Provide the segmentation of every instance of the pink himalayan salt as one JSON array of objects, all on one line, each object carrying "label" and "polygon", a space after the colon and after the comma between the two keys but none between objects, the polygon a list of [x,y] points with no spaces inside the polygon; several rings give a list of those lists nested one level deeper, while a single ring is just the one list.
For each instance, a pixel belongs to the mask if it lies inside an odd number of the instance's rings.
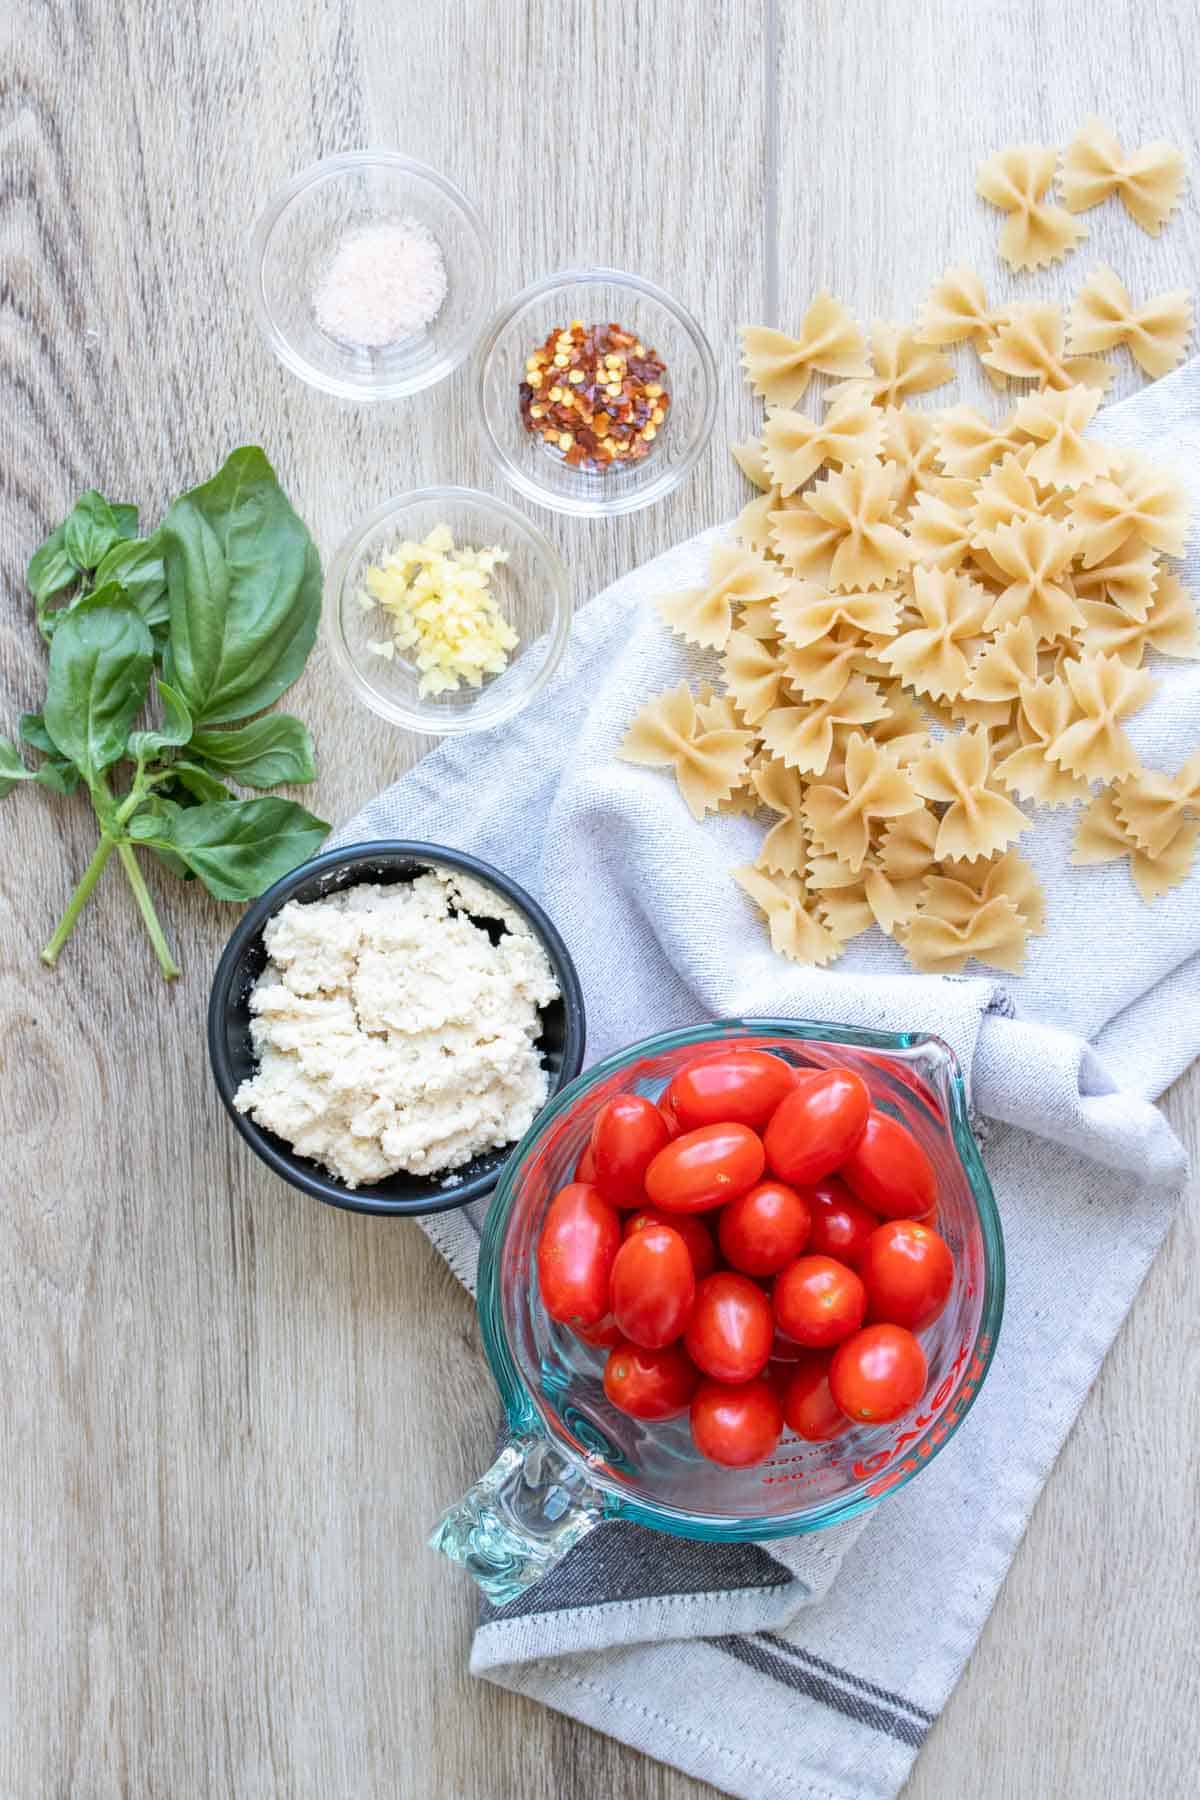
[{"label": "pink himalayan salt", "polygon": [[328,335],[346,344],[378,350],[423,329],[438,315],[447,294],[447,276],[440,246],[426,227],[411,218],[359,227],[343,238],[312,296],[318,326]]}]

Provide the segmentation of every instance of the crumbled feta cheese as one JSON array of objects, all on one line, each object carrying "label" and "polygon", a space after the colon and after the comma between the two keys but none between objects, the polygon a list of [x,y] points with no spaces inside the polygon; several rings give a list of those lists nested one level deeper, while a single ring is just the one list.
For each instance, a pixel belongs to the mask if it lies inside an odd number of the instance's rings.
[{"label": "crumbled feta cheese", "polygon": [[[353,1188],[404,1170],[422,1176],[460,1168],[482,1151],[509,1145],[523,1135],[547,1098],[548,1080],[538,1049],[540,1010],[560,993],[544,950],[521,916],[480,882],[432,870],[409,882],[388,886],[363,884],[316,902],[289,902],[266,926],[263,939],[270,958],[251,993],[252,1035],[260,1066],[238,1090],[235,1105]],[[506,927],[494,944],[476,918],[497,918]]]}]

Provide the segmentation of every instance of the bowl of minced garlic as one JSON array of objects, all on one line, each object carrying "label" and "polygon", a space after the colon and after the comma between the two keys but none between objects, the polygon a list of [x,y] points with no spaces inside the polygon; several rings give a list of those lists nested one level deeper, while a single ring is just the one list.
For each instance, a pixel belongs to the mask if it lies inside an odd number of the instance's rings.
[{"label": "bowl of minced garlic", "polygon": [[457,734],[501,725],[529,704],[549,680],[564,651],[572,613],[566,569],[550,541],[518,511],[496,498],[463,487],[425,488],[388,502],[357,526],[340,548],[330,569],[326,627],[335,660],[356,696],[376,713],[407,729],[435,735]]},{"label": "bowl of minced garlic", "polygon": [[582,1066],[585,1043],[584,1008],[576,971],[555,926],[524,890],[494,866],[441,846],[392,840],[326,852],[285,877],[252,905],[234,930],[214,977],[207,1020],[210,1057],[219,1094],[238,1132],[265,1164],[291,1185],[325,1202],[359,1212],[411,1216],[459,1207],[489,1194],[510,1155],[550,1098],[571,1082]]}]

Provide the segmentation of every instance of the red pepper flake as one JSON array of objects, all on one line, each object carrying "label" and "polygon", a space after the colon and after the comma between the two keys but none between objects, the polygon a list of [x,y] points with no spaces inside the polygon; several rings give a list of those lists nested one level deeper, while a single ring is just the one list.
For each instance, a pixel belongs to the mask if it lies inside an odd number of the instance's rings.
[{"label": "red pepper flake", "polygon": [[634,334],[613,323],[586,327],[578,320],[552,332],[527,358],[525,376],[519,387],[519,408],[524,425],[570,466],[603,474],[616,463],[641,460],[649,453],[668,416],[671,399],[665,383],[666,367],[653,349],[647,349]]}]

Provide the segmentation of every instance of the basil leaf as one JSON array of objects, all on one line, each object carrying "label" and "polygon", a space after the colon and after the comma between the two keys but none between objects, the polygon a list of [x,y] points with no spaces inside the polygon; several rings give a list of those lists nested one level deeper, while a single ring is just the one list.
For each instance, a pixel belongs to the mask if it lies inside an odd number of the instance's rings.
[{"label": "basil leaf", "polygon": [[22,740],[38,750],[48,759],[35,770],[34,778],[46,788],[63,795],[73,793],[79,782],[79,772],[72,763],[61,755],[47,731],[41,713],[25,713],[20,716],[19,729]]},{"label": "basil leaf", "polygon": [[293,802],[274,797],[255,800],[218,802],[188,809],[163,818],[139,812],[130,822],[130,835],[155,848],[176,853],[216,898],[235,901],[252,899],[318,849],[330,827]]},{"label": "basil leaf", "polygon": [[36,779],[36,773],[25,765],[12,741],[6,737],[0,737],[0,798],[4,798],[21,782]]},{"label": "basil leaf", "polygon": [[56,759],[41,763],[34,773],[34,779],[44,787],[57,794],[65,796],[74,792],[80,782],[80,773],[73,764],[64,759]]},{"label": "basil leaf", "polygon": [[48,755],[55,756],[59,754],[53,741],[46,730],[43,717],[40,713],[25,713],[20,716],[19,725],[20,736],[26,743]]},{"label": "basil leaf", "polygon": [[94,578],[97,589],[112,580],[120,584],[150,626],[166,623],[169,613],[166,579],[161,544],[156,534],[147,539],[133,538],[120,540],[107,552],[96,569]]},{"label": "basil leaf", "polygon": [[160,845],[152,844],[146,846],[167,869],[180,880],[193,881],[197,878],[180,856]]},{"label": "basil leaf", "polygon": [[[154,829],[163,829],[161,822],[171,818],[182,809],[178,804],[157,791],[149,796],[136,816],[127,826],[130,835],[142,841],[173,875],[180,879],[191,880],[195,878],[180,857],[162,845],[145,841],[147,831]],[[150,824],[152,820],[161,821],[157,827]]]},{"label": "basil leaf", "polygon": [[217,802],[233,800],[237,797],[215,776],[202,766],[190,761],[178,761],[172,765],[174,780],[172,785],[179,784],[190,795],[201,802]]},{"label": "basil leaf", "polygon": [[64,524],[64,547],[78,569],[88,571],[96,569],[106,554],[123,537],[108,501],[95,489],[86,492],[80,497]]},{"label": "basil leaf", "polygon": [[184,698],[198,723],[222,723],[247,717],[274,702],[299,675],[316,635],[321,601],[319,557],[306,528],[290,506],[261,448],[245,447],[235,451],[213,479],[176,500],[160,526],[169,601],[170,630],[165,672]]},{"label": "basil leaf", "polygon": [[78,581],[79,571],[65,548],[65,524],[57,527],[33,554],[27,567],[26,577],[28,585],[39,605]]},{"label": "basil leaf", "polygon": [[115,526],[122,540],[132,540],[137,538],[139,517],[137,506],[133,504],[110,502],[109,505]]},{"label": "basil leaf", "polygon": [[130,728],[145,699],[152,665],[152,643],[147,625],[117,586],[111,585],[82,599],[62,617],[51,641],[47,695],[43,711],[44,725],[58,752],[72,761],[92,788],[104,770],[124,755]]},{"label": "basil leaf", "polygon": [[160,680],[156,684],[156,691],[163,708],[163,722],[161,726],[132,733],[128,738],[127,755],[139,762],[143,763],[155,757],[164,749],[181,747],[189,742],[193,728],[190,712],[180,696],[166,683]]},{"label": "basil leaf", "polygon": [[285,714],[271,714],[230,730],[198,730],[191,739],[189,748],[209,766],[225,773],[245,786],[262,789],[286,783],[304,783],[314,781],[316,773],[312,741],[307,729],[299,719]]}]

